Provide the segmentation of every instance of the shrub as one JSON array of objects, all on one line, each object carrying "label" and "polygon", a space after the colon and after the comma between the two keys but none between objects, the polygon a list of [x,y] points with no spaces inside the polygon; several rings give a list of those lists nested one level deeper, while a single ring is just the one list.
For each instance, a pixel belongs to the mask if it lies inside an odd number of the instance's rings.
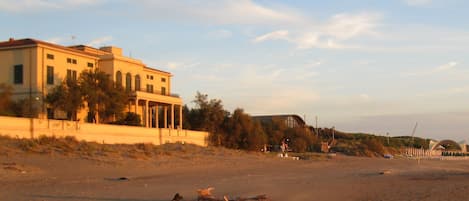
[{"label": "shrub", "polygon": [[141,126],[141,120],[140,115],[137,114],[132,112],[127,112],[125,116],[121,119],[115,122],[112,123],[115,124],[122,125],[137,126]]},{"label": "shrub", "polygon": [[371,139],[367,139],[362,141],[362,145],[363,144],[367,147],[364,147],[366,151],[367,150],[377,154],[382,155],[386,152],[385,151],[383,144],[376,139],[372,138]]}]

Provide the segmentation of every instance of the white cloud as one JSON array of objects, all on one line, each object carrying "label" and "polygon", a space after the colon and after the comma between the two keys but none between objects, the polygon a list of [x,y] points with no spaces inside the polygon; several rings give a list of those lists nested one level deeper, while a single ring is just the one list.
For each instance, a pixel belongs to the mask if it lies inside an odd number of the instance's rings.
[{"label": "white cloud", "polygon": [[432,0],[404,0],[405,3],[410,6],[422,6],[427,5],[432,3]]},{"label": "white cloud", "polygon": [[438,72],[447,71],[453,69],[457,64],[458,66],[458,62],[452,61],[448,63],[437,67],[431,72]]},{"label": "white cloud", "polygon": [[360,100],[364,101],[365,102],[369,102],[370,100],[370,96],[367,94],[360,94],[359,96]]},{"label": "white cloud", "polygon": [[159,1],[149,0],[140,0],[136,3],[148,10],[147,15],[161,19],[166,18],[180,20],[198,21],[203,23],[218,24],[279,24],[292,22],[300,19],[294,12],[282,11],[281,8],[277,9],[269,8],[256,3],[251,0],[237,0],[235,1],[227,0],[209,1],[211,0],[191,1],[167,1],[163,0]]},{"label": "white cloud", "polygon": [[306,67],[316,67],[321,65],[325,62],[324,61],[318,60],[316,61],[315,59],[314,61],[310,61],[306,63]]},{"label": "white cloud", "polygon": [[262,42],[268,40],[290,40],[289,37],[289,32],[286,30],[277,30],[257,37],[252,41],[255,42]]},{"label": "white cloud", "polygon": [[156,62],[159,63],[163,63],[162,68],[166,68],[170,70],[178,70],[191,68],[197,66],[201,64],[198,62],[192,62],[174,61],[170,61],[168,62]]},{"label": "white cloud", "polygon": [[402,74],[404,77],[413,76],[423,76],[435,74],[451,71],[456,66],[460,63],[459,62],[453,61],[447,63],[436,67],[430,70],[426,70],[418,72],[410,72]]},{"label": "white cloud", "polygon": [[377,33],[373,30],[377,26],[377,22],[380,17],[379,14],[368,13],[352,14],[345,13],[341,13],[333,16],[327,23],[325,27],[325,35],[330,36],[336,39],[341,40],[345,40],[353,38],[360,36],[369,35],[374,35]]},{"label": "white cloud", "polygon": [[105,43],[107,43],[113,40],[113,37],[111,36],[105,36],[103,37],[94,39],[86,44],[88,46],[97,47],[105,45],[108,45]]},{"label": "white cloud", "polygon": [[[296,45],[298,49],[322,48],[327,49],[334,49],[357,48],[353,46],[344,45],[343,43],[348,40],[365,36],[369,36],[378,35],[375,29],[380,18],[378,14],[365,13],[357,14],[353,14],[342,13],[333,16],[323,24],[314,24],[316,25],[308,24],[303,26],[314,27],[314,29],[306,30],[278,30],[255,37],[254,42],[262,42],[270,40],[284,40],[292,43]],[[298,25],[302,24],[304,20],[298,21]]]},{"label": "white cloud", "polygon": [[11,12],[15,12],[38,11],[47,11],[50,9],[66,9],[79,7],[84,6],[88,6],[97,5],[103,3],[103,0],[0,0],[0,10]]}]

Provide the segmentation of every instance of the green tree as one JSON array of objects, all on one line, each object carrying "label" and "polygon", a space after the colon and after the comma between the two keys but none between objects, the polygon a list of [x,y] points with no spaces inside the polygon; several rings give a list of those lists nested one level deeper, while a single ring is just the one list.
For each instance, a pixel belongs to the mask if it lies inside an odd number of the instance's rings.
[{"label": "green tree", "polygon": [[137,126],[141,126],[141,119],[140,115],[137,114],[132,112],[127,112],[122,118],[115,122],[113,122],[114,124],[123,125]]},{"label": "green tree", "polygon": [[25,99],[20,99],[12,102],[11,109],[11,110],[15,116],[20,117],[37,117],[39,113],[39,106],[35,103],[38,103],[36,101],[29,98],[23,98]]},{"label": "green tree", "polygon": [[287,126],[282,118],[274,118],[276,117],[272,118],[272,121],[267,121],[261,122],[261,125],[268,138],[268,143],[274,145],[280,145],[281,143],[285,138],[285,131],[287,130]]},{"label": "green tree", "polygon": [[14,113],[12,110],[12,106],[13,102],[11,99],[13,93],[13,89],[11,86],[4,83],[1,83],[0,86],[0,115],[6,115],[11,116],[9,115],[14,115]]},{"label": "green tree", "polygon": [[88,121],[98,123],[102,121],[105,122],[110,122],[115,119],[121,116],[126,104],[128,100],[125,92],[122,87],[115,84],[111,79],[109,75],[97,69],[92,70],[87,70],[83,71],[80,75],[79,82],[83,96],[84,101],[86,101],[88,106]]},{"label": "green tree", "polygon": [[214,99],[208,100],[208,95],[197,92],[194,102],[196,106],[190,113],[190,124],[193,129],[198,130],[206,131],[210,133],[210,142],[215,145],[220,145],[223,140],[223,132],[222,125],[229,113],[223,109],[222,101],[218,99]]},{"label": "green tree", "polygon": [[54,109],[58,109],[63,111],[67,113],[67,118],[70,120],[77,120],[77,112],[84,106],[82,97],[81,89],[77,81],[72,79],[68,79],[64,81],[59,85],[55,86],[46,96],[45,101]]},{"label": "green tree", "polygon": [[225,139],[224,146],[231,148],[236,148],[252,150],[260,150],[267,142],[267,136],[262,128],[261,124],[257,121],[254,121],[248,114],[244,113],[243,109],[237,108],[229,118],[225,122],[224,128],[225,130]]},{"label": "green tree", "polygon": [[183,128],[186,129],[190,129],[188,130],[192,129],[191,120],[191,111],[188,107],[187,105],[184,105],[182,110],[183,114]]},{"label": "green tree", "polygon": [[290,143],[289,145],[291,149],[296,152],[300,152],[311,151],[311,147],[314,145],[317,140],[315,136],[307,129],[303,127],[296,127],[294,128],[288,128],[285,132],[285,137],[290,139]]}]

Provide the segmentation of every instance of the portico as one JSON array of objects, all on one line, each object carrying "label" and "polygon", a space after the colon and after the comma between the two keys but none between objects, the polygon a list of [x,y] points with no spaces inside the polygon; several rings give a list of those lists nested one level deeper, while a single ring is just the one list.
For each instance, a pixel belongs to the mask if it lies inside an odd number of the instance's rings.
[{"label": "portico", "polygon": [[181,99],[175,96],[164,95],[145,92],[138,91],[132,92],[131,99],[130,97],[131,102],[129,105],[129,111],[141,115],[142,123],[145,127],[152,128],[165,128],[176,129],[174,128],[182,129],[182,109],[183,107]]}]

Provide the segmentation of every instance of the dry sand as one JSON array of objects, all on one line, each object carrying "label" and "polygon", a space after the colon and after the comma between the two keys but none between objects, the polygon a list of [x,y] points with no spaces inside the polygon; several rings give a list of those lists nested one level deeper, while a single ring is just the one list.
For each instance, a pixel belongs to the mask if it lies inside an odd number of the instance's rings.
[{"label": "dry sand", "polygon": [[469,200],[469,161],[421,161],[419,165],[416,160],[402,159],[384,159],[337,156],[331,159],[324,158],[320,159],[295,161],[257,154],[248,154],[224,151],[219,154],[213,154],[206,156],[202,154],[186,154],[182,156],[155,156],[149,159],[111,158],[101,157],[87,158],[57,154],[8,153],[0,155],[0,201],[168,201],[177,192],[182,194],[186,200],[194,200],[196,196],[196,189],[210,186],[215,187],[214,193],[218,196],[228,195],[232,197],[266,194],[274,201],[353,200],[363,201],[412,200],[418,201],[423,200]]}]

